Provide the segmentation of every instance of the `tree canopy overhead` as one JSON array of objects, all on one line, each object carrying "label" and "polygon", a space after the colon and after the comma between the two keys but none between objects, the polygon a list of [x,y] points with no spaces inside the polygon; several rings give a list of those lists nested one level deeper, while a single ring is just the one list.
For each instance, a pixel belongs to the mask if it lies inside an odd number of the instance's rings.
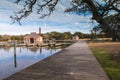
[{"label": "tree canopy overhead", "polygon": [[[110,15],[117,14],[117,16],[114,20],[116,20],[117,23],[119,23],[119,25],[116,26],[120,26],[120,24],[119,22],[118,22],[120,18],[119,19],[120,13],[120,0],[71,0],[71,3],[70,1],[71,5],[73,6],[65,10],[65,12],[72,12],[79,15],[82,14],[87,13],[92,15],[91,21],[92,20],[94,20],[101,25],[100,28],[104,30],[102,31],[108,31],[105,33],[110,34],[111,34],[111,36],[113,40],[113,41],[118,40],[120,40],[119,34],[116,34],[119,33],[119,27],[117,27],[118,29],[117,28],[117,33],[116,33],[116,29],[112,28],[113,26],[109,24],[109,21],[108,21],[104,18]],[[15,22],[20,22],[21,19],[26,17],[28,16],[35,10],[37,13],[38,14],[40,15],[40,18],[43,18],[49,15],[54,11],[56,6],[59,2],[59,1],[63,1],[61,0],[23,0],[25,1],[21,0],[15,0],[17,1],[15,3],[19,4],[19,3],[23,4],[23,9],[19,10],[21,11],[16,12],[14,16],[11,16],[11,17],[14,21]],[[34,8],[36,5],[37,7],[36,11]],[[110,18],[111,21],[113,21],[113,19],[114,18]]]}]

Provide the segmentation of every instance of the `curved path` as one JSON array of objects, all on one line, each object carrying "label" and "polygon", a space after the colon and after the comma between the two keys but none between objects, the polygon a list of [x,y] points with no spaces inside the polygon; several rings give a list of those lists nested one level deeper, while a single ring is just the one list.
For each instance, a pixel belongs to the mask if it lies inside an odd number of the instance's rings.
[{"label": "curved path", "polygon": [[109,80],[109,79],[106,74],[103,70],[98,62],[91,52],[86,43],[87,42],[82,41],[78,41],[80,42],[75,43],[72,45],[64,49],[56,54],[33,65],[23,70],[22,71],[15,74],[3,80]]}]

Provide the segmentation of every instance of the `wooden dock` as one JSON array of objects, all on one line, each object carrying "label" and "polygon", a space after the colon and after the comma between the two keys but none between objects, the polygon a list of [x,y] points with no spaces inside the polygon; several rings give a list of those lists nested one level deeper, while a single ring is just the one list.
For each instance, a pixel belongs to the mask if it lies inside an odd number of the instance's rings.
[{"label": "wooden dock", "polygon": [[71,44],[71,42],[65,42],[53,43],[42,43],[39,45],[33,43],[31,44],[27,44],[27,45],[22,42],[23,43],[13,42],[2,42],[1,41],[0,46],[4,47],[15,46],[28,46],[26,47],[33,46],[38,46],[42,47],[47,46],[60,46],[64,45]]}]

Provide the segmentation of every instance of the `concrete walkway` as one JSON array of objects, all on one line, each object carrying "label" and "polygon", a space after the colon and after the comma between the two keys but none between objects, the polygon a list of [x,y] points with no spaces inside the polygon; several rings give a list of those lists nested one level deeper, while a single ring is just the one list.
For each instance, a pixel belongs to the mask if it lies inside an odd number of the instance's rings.
[{"label": "concrete walkway", "polygon": [[72,45],[65,49],[64,49],[56,54],[48,58],[33,65],[20,72],[17,73],[5,79],[6,80],[109,80],[106,74],[103,70],[100,65],[95,58],[89,49],[87,45],[84,41],[80,41]]}]

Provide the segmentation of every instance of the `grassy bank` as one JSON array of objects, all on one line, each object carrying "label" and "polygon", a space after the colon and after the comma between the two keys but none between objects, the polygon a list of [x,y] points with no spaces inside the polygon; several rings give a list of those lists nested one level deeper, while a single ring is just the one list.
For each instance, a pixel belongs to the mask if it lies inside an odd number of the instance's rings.
[{"label": "grassy bank", "polygon": [[112,43],[90,43],[89,46],[91,49],[93,53],[98,60],[102,66],[103,68],[106,72],[111,80],[120,80],[120,58],[118,54],[118,57],[114,58],[111,58],[115,55],[114,54],[120,51],[120,43],[114,43],[110,42]]}]

